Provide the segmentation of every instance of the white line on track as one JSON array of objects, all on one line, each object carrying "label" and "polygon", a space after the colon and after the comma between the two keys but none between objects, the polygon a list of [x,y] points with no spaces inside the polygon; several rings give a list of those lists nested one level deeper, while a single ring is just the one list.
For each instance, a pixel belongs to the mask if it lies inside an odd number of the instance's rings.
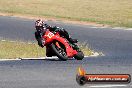
[{"label": "white line on track", "polygon": [[7,41],[5,40],[0,40],[3,41]]},{"label": "white line on track", "polygon": [[[58,57],[56,56],[52,56],[54,57],[44,57],[32,58],[33,57],[29,58],[22,58],[10,59],[0,59],[0,61],[11,61],[15,60],[13,61],[18,60],[38,60],[51,59],[58,59]],[[95,57],[99,55],[94,55],[92,56],[84,56],[85,58],[90,57]]]},{"label": "white line on track", "polygon": [[15,59],[0,59],[0,61],[13,61],[22,60],[17,58]]},{"label": "white line on track", "polygon": [[128,29],[124,29],[127,30],[132,30],[132,28],[126,28]]},{"label": "white line on track", "polygon": [[112,27],[114,28],[108,27],[99,27],[93,26],[88,28],[98,29],[102,29],[107,28],[120,30],[125,30],[132,31],[132,28],[119,27]]},{"label": "white line on track", "polygon": [[95,29],[101,28],[99,29],[109,28],[107,27],[98,27],[94,26],[89,28],[94,28],[92,29],[96,28]]},{"label": "white line on track", "polygon": [[94,86],[88,86],[92,88],[97,88],[101,87],[103,88],[107,88],[110,87],[108,88],[113,87],[127,87],[127,85],[98,85]]},{"label": "white line on track", "polygon": [[29,60],[27,59],[32,60],[43,59],[41,60],[46,59],[54,59],[59,57],[40,57],[38,58],[20,58],[18,59],[25,60]]},{"label": "white line on track", "polygon": [[[33,58],[19,58],[17,59],[26,60],[37,60],[50,59],[57,59],[59,57],[54,56],[52,57],[45,57]],[[89,56],[83,56],[86,57],[91,57]]]},{"label": "white line on track", "polygon": [[17,42],[15,41],[8,41],[11,42]]},{"label": "white line on track", "polygon": [[[25,59],[26,60],[30,59],[28,60],[32,60],[43,59],[57,59],[59,57],[55,56],[52,56],[54,57],[44,57],[32,58],[17,58],[23,60]],[[84,56],[85,58],[90,57],[96,57],[100,54],[96,53],[94,55],[88,56]]]},{"label": "white line on track", "polygon": [[100,28],[98,27],[89,27],[92,28]]},{"label": "white line on track", "polygon": [[125,29],[121,27],[113,27],[115,28],[111,28],[114,29]]}]

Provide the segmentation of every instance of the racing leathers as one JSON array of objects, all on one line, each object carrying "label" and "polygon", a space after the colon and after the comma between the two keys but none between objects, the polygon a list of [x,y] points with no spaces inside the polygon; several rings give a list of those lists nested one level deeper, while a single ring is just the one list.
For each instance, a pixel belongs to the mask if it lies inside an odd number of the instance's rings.
[{"label": "racing leathers", "polygon": [[44,47],[43,43],[44,45],[44,41],[42,37],[46,30],[47,29],[49,29],[49,31],[54,32],[59,32],[60,35],[66,38],[69,42],[73,44],[73,43],[77,43],[79,41],[76,39],[72,39],[66,30],[62,28],[56,27],[57,26],[52,27],[47,24],[43,24],[45,25],[43,27],[38,29],[35,33],[35,37],[38,42],[38,45],[42,47]]}]

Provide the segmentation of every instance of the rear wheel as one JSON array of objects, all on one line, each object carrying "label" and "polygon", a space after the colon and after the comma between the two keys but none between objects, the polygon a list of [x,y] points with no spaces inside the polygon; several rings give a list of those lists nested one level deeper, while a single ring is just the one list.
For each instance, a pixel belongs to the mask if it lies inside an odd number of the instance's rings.
[{"label": "rear wheel", "polygon": [[57,57],[61,60],[66,61],[68,58],[64,48],[64,46],[60,45],[59,47],[55,44],[57,43],[52,43],[51,46],[52,49],[55,53]]},{"label": "rear wheel", "polygon": [[78,60],[82,60],[84,57],[84,55],[82,51],[78,51],[78,53],[73,57]]}]

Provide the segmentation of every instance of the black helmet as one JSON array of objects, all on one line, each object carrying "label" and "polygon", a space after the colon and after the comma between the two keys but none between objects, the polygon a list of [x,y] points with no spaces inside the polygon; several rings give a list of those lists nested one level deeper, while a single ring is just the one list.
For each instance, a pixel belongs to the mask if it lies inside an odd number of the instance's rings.
[{"label": "black helmet", "polygon": [[41,19],[37,19],[39,20],[36,20],[35,24],[35,28],[37,26],[41,26],[42,27],[44,23],[45,22]]},{"label": "black helmet", "polygon": [[43,29],[44,21],[41,19],[39,19],[35,21],[35,26],[36,30],[42,30]]}]

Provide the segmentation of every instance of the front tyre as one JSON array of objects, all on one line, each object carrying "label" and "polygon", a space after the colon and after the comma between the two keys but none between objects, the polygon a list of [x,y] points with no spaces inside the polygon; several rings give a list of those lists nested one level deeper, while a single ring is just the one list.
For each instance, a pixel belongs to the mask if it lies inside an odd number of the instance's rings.
[{"label": "front tyre", "polygon": [[61,60],[66,61],[68,58],[64,49],[62,48],[57,47],[53,42],[51,45],[52,50],[55,52],[55,53],[57,57]]},{"label": "front tyre", "polygon": [[78,60],[82,60],[84,57],[84,55],[82,51],[78,51],[78,53],[73,57]]}]

